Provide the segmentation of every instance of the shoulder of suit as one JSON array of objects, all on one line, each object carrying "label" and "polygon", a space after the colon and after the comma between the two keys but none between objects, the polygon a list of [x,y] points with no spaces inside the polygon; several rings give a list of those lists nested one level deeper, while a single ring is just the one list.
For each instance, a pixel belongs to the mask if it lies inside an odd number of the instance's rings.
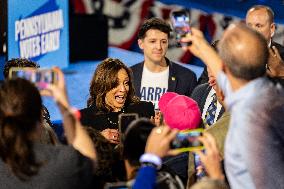
[{"label": "shoulder of suit", "polygon": [[91,105],[93,106],[87,107],[85,108],[80,110],[81,114],[94,114],[98,112],[98,111],[95,105]]},{"label": "shoulder of suit", "polygon": [[278,46],[284,48],[284,46],[274,41],[272,41],[271,45],[274,46]]},{"label": "shoulder of suit", "polygon": [[88,112],[90,111],[90,107],[85,107],[87,108],[80,109],[81,114],[83,111],[83,113]]},{"label": "shoulder of suit", "polygon": [[194,92],[196,89],[198,91],[203,90],[207,90],[211,89],[211,88],[208,83],[204,83],[204,84],[197,85],[195,89],[194,88]]},{"label": "shoulder of suit", "polygon": [[210,90],[211,90],[211,88],[208,83],[203,83],[205,84],[201,84],[196,87],[191,94],[191,98],[192,98],[198,102],[200,102],[201,99],[206,95],[206,96],[208,95]]},{"label": "shoulder of suit", "polygon": [[280,44],[273,41],[272,40],[272,44],[271,45],[276,47],[278,50],[279,51],[283,52],[284,50],[284,46]]},{"label": "shoulder of suit", "polygon": [[144,101],[138,101],[140,102],[132,103],[129,105],[132,107],[137,107],[141,108],[143,107],[146,108],[144,107],[151,108],[153,107],[153,103],[152,102]]},{"label": "shoulder of suit", "polygon": [[127,108],[127,112],[136,113],[140,114],[139,115],[139,116],[146,117],[150,118],[150,116],[154,116],[154,106],[152,102],[140,101],[136,103],[131,103]]},{"label": "shoulder of suit", "polygon": [[137,69],[143,65],[143,62],[140,62],[135,64],[131,66],[130,65],[130,69]]},{"label": "shoulder of suit", "polygon": [[170,67],[172,70],[173,68],[175,72],[181,72],[194,75],[196,74],[190,69],[181,65],[180,65],[177,63],[170,61]]}]

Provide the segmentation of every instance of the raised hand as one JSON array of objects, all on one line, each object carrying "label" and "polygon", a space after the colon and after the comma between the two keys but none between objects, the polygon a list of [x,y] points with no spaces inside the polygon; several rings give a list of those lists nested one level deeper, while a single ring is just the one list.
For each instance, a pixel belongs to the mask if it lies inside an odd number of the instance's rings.
[{"label": "raised hand", "polygon": [[203,33],[199,30],[195,28],[191,28],[192,33],[187,34],[187,36],[181,39],[182,42],[187,43],[191,42],[191,45],[187,46],[188,47],[183,47],[184,50],[188,50],[194,55],[199,58],[211,69],[213,76],[217,77],[218,72],[222,70],[223,68],[223,64],[221,59],[214,49],[211,46],[204,37]]},{"label": "raised hand", "polygon": [[270,47],[269,50],[269,57],[267,67],[267,74],[271,77],[284,77],[284,64],[283,60],[282,60],[278,50],[275,46],[272,46],[272,50]]},{"label": "raised hand", "polygon": [[171,155],[170,147],[170,143],[175,137],[178,132],[179,131],[175,129],[171,129],[167,126],[161,126],[153,129],[149,137],[148,138],[145,150],[145,153],[148,153],[156,155],[162,158],[163,157],[167,155]]},{"label": "raised hand", "polygon": [[57,75],[57,79],[55,83],[56,84],[48,84],[46,88],[46,89],[41,91],[41,94],[45,96],[52,96],[59,106],[60,107],[64,107],[65,109],[69,108],[69,104],[67,95],[66,90],[64,76],[63,72],[57,67],[52,68],[52,69],[55,73]]}]

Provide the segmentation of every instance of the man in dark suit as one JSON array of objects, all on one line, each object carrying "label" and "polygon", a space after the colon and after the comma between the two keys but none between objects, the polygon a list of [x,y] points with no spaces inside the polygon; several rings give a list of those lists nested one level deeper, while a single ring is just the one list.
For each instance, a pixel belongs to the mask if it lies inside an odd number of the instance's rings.
[{"label": "man in dark suit", "polygon": [[[284,81],[283,77],[280,76],[284,74],[282,71],[278,74],[273,74],[280,71],[281,67],[279,70],[279,66],[284,66],[283,62],[284,58],[284,46],[281,45],[272,40],[275,32],[276,27],[274,21],[274,13],[272,9],[270,7],[262,5],[256,5],[252,7],[247,11],[246,20],[246,24],[253,29],[262,34],[265,38],[270,49],[270,57],[267,66],[267,73],[271,78],[271,79],[277,83],[279,83],[284,86]],[[281,64],[279,65],[277,67],[277,64]]]},{"label": "man in dark suit", "polygon": [[213,124],[221,117],[225,110],[221,103],[219,101],[216,94],[216,87],[217,89],[216,79],[211,72],[209,68],[207,68],[208,76],[208,83],[205,83],[197,86],[192,93],[191,98],[195,100],[198,104],[202,117],[203,123],[202,127],[208,128]]},{"label": "man in dark suit", "polygon": [[[273,37],[275,33],[276,27],[275,23],[274,22],[274,14],[273,10],[269,7],[264,5],[253,5],[247,12],[245,21],[247,26],[248,26],[255,30],[264,36],[267,42],[268,46],[273,51],[270,51],[271,56],[275,56],[279,53],[280,56],[282,60],[284,60],[284,46],[273,41]],[[198,81],[198,84],[202,84],[207,82],[208,80],[207,73],[205,68],[201,76]],[[270,73],[270,64],[277,64],[279,62],[284,62],[280,60],[275,59],[276,63],[268,63],[267,67],[267,71],[269,75]],[[272,78],[277,82],[283,83],[284,86],[284,81],[280,81],[283,79],[273,75]],[[271,68],[276,67],[272,65]],[[274,51],[279,51],[277,52]]]},{"label": "man in dark suit", "polygon": [[[195,89],[192,94],[193,98],[198,102],[199,107],[202,107],[203,111],[207,111],[207,109],[203,108],[206,100],[207,100],[208,96],[212,90],[215,92],[218,102],[222,107],[215,119],[216,120],[213,124],[206,128],[206,132],[211,134],[215,140],[217,145],[218,150],[220,154],[221,159],[224,160],[224,149],[225,139],[227,135],[228,129],[229,127],[230,115],[229,111],[225,111],[224,106],[224,100],[225,98],[223,93],[216,83],[215,77],[214,77],[208,68],[209,78],[209,83],[199,85]],[[191,151],[188,156],[188,175],[187,188],[189,188],[202,176],[201,172],[205,173],[204,167],[196,167],[200,162],[199,158],[195,158],[196,154]]]},{"label": "man in dark suit", "polygon": [[279,53],[282,59],[284,59],[284,47],[281,45],[273,41],[273,35],[274,37],[276,27],[274,21],[274,14],[273,10],[269,7],[264,5],[255,5],[248,10],[246,16],[246,25],[250,27],[263,35],[265,38],[269,47],[271,48],[271,47],[275,46]]},{"label": "man in dark suit", "polygon": [[144,54],[144,61],[137,64],[131,67],[133,73],[134,83],[134,87],[137,95],[143,100],[148,101],[152,101],[156,105],[162,95],[163,94],[168,91],[171,92],[175,92],[179,94],[189,96],[195,87],[197,82],[196,79],[196,75],[190,70],[171,61],[165,57],[168,49],[168,43],[171,29],[168,23],[163,20],[156,18],[152,18],[145,21],[141,27],[138,34],[138,44],[140,48]]},{"label": "man in dark suit", "polygon": [[[216,79],[213,75],[211,71],[208,67],[205,67],[203,73],[206,73],[207,81],[204,83],[197,86],[192,93],[191,98],[192,98],[197,102],[200,109],[200,111],[202,115],[203,125],[200,125],[206,128],[208,128],[213,124],[221,117],[224,112],[224,107],[223,107],[221,102],[217,98],[216,91],[217,87],[216,83]],[[217,48],[218,40],[212,43],[211,45],[217,52]]]}]

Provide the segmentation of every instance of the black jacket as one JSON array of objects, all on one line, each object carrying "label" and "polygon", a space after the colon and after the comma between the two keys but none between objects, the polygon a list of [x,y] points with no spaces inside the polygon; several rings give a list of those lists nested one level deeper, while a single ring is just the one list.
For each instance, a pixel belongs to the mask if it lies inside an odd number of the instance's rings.
[{"label": "black jacket", "polygon": [[284,46],[281,45],[273,41],[271,42],[271,46],[275,46],[277,49],[283,61],[284,59]]},{"label": "black jacket", "polygon": [[[201,114],[202,114],[207,97],[212,87],[208,86],[210,85],[206,83],[204,84],[198,85],[193,92],[191,96],[191,98],[195,100],[197,103],[199,107]],[[223,106],[220,111],[217,119],[219,119],[221,117],[225,110]]]},{"label": "black jacket", "polygon": [[154,107],[152,103],[150,102],[144,102],[140,101],[142,102],[135,103],[129,105],[122,110],[125,112],[113,112],[103,113],[98,111],[95,105],[93,105],[84,109],[80,110],[81,114],[81,121],[82,125],[87,126],[93,127],[95,129],[101,131],[108,128],[113,129],[118,129],[118,118],[119,114],[124,113],[137,113],[140,117],[144,117],[149,118],[155,114],[154,111]]},{"label": "black jacket", "polygon": [[[197,81],[195,73],[187,68],[184,67],[168,60],[167,58],[166,60],[169,67],[168,90],[166,91],[171,92],[175,92],[181,95],[183,95],[190,96],[193,90],[196,86],[197,85]],[[131,67],[133,74],[134,86],[137,97],[141,97],[140,91],[141,85],[142,76],[144,64],[144,62],[141,62]]]}]

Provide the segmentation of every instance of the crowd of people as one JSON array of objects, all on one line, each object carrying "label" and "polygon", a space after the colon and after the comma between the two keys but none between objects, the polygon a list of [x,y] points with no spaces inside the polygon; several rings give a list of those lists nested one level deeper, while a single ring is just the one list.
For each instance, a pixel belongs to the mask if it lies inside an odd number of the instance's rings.
[{"label": "crowd of people", "polygon": [[[284,137],[284,95],[283,91],[284,63],[284,47],[274,42],[273,37],[275,30],[274,13],[268,6],[256,5],[248,10],[244,23],[235,23],[228,26],[221,39],[210,45],[200,30],[192,28],[191,32],[180,40],[189,45],[182,47],[185,51],[189,51],[204,62],[206,66],[202,75],[198,80],[192,71],[169,60],[166,56],[171,28],[167,22],[158,18],[150,18],[143,23],[138,33],[138,44],[144,55],[144,61],[129,68],[117,58],[107,58],[98,65],[90,82],[89,98],[84,109],[78,110],[70,106],[67,95],[63,72],[57,67],[51,69],[56,75],[56,81],[39,88],[30,81],[20,78],[9,79],[9,70],[14,67],[38,69],[40,65],[30,60],[18,58],[7,61],[4,70],[5,81],[0,85],[0,176],[1,188],[121,188],[147,189],[162,188],[177,189],[190,188],[195,189],[284,188],[283,149]],[[203,145],[204,149],[183,152],[173,149],[172,141],[176,138],[180,130],[185,129],[204,128],[204,133],[197,138]],[[62,116],[65,140],[61,140],[56,136],[47,110],[42,103],[41,96],[51,96],[56,103]],[[121,124],[120,115],[135,114],[139,117],[128,125],[124,133],[120,130]]]}]

